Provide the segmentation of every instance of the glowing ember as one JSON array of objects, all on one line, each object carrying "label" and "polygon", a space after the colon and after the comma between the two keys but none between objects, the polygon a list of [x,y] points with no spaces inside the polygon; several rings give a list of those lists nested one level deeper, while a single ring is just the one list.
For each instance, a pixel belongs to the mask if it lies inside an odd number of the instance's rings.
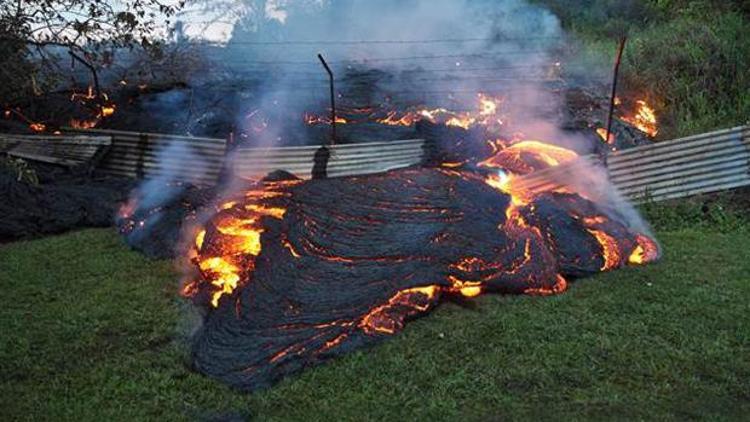
[{"label": "glowing ember", "polygon": [[108,117],[114,114],[116,109],[116,107],[113,103],[108,105],[102,106],[101,111],[101,116],[104,117]]},{"label": "glowing ember", "polygon": [[99,123],[99,119],[87,120],[70,119],[72,120],[69,123],[71,127],[78,129],[88,129],[96,127]]},{"label": "glowing ember", "polygon": [[595,130],[602,140],[609,144],[614,144],[615,140],[615,138],[614,134],[610,133],[609,135],[609,139],[607,139],[607,130],[604,128],[599,128]]},{"label": "glowing ember", "polygon": [[[319,116],[309,113],[305,113],[303,116],[304,122],[309,125],[313,125],[322,124],[330,125],[331,121],[330,117]],[[337,124],[347,124],[348,122],[346,118],[337,115],[335,120]]]},{"label": "glowing ember", "polygon": [[[391,126],[411,126],[420,121],[425,120],[432,123],[468,129],[477,125],[488,126],[503,125],[505,118],[501,113],[500,107],[503,102],[503,98],[497,98],[478,92],[476,111],[466,112],[453,111],[440,107],[436,108],[418,107],[413,107],[404,111],[388,110],[376,110],[372,108],[355,108],[346,111],[353,114],[367,115],[362,119],[357,119],[353,122],[375,121],[380,124]],[[330,124],[330,118],[309,113],[305,113],[303,117],[306,124],[310,125],[321,124]],[[337,116],[337,123],[354,123],[351,121]]]},{"label": "glowing ember", "polygon": [[195,245],[198,250],[202,247],[205,237],[206,231],[204,230],[200,230],[197,234],[195,238]]},{"label": "glowing ember", "polygon": [[[89,86],[85,93],[72,92],[70,99],[71,101],[80,103],[90,109],[95,109],[97,113],[92,113],[91,117],[82,119],[74,118],[69,121],[70,126],[77,129],[89,129],[97,127],[103,119],[110,117],[116,112],[117,108],[116,104],[110,102],[108,94],[102,92],[101,96],[97,96],[94,90],[93,86]],[[126,85],[126,81],[120,81],[120,85]]]},{"label": "glowing ember", "polygon": [[80,101],[84,104],[89,100],[97,99],[95,94],[93,86],[88,86],[86,93],[80,93],[72,92],[70,99],[72,101]]},{"label": "glowing ember", "polygon": [[45,124],[36,122],[34,123],[30,123],[29,126],[33,131],[38,132],[44,132],[47,128]]},{"label": "glowing ember", "polygon": [[399,117],[397,112],[392,111],[387,113],[386,117],[377,120],[378,123],[393,126],[410,126],[421,119],[420,114],[408,112]]}]

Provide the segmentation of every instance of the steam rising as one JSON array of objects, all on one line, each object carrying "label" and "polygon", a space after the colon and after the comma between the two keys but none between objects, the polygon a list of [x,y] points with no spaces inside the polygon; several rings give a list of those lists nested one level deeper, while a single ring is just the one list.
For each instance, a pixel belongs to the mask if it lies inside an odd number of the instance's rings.
[{"label": "steam rising", "polygon": [[[224,102],[235,107],[228,111],[216,107],[195,116],[189,125],[226,113],[234,121],[233,136],[246,146],[263,147],[286,146],[302,143],[320,145],[326,138],[305,125],[301,117],[307,112],[328,114],[328,79],[316,57],[321,52],[335,71],[337,103],[343,109],[377,106],[401,111],[413,106],[442,107],[455,111],[476,111],[478,94],[489,96],[509,116],[493,139],[476,139],[480,142],[522,136],[586,153],[590,151],[591,141],[559,129],[560,99],[553,92],[561,86],[559,55],[565,40],[557,18],[544,9],[519,0],[347,0],[249,1],[239,2],[205,2],[208,9],[235,7],[226,11],[236,18],[230,38],[219,45],[203,45],[205,56],[215,63],[213,71],[195,76],[191,84],[207,91],[226,84],[231,90]],[[223,294],[232,294],[243,273],[255,271],[255,257],[260,257],[262,228],[260,216],[273,214],[273,208],[249,190],[246,182],[229,179],[209,205],[180,220],[182,245],[191,252],[182,254],[183,294],[199,284],[213,291],[214,307]],[[204,169],[192,167],[187,171],[181,167],[186,156],[199,161],[183,143],[173,142],[158,155],[165,173],[144,183],[132,195],[133,208],[122,216],[142,223],[130,236],[153,236],[151,231],[181,198],[186,174],[200,176]],[[609,182],[606,171],[568,152],[574,165],[555,167],[549,182],[596,202],[598,210],[640,234],[650,232],[636,210],[621,197]],[[215,218],[222,209],[236,221],[229,234],[246,242],[225,243],[247,249],[230,253],[218,247],[202,249],[204,240],[224,236]],[[334,234],[346,214],[337,215],[334,207],[320,218],[326,222],[312,225]],[[525,220],[508,214],[502,229],[510,237],[528,230]],[[184,329],[192,335],[204,320],[191,308]],[[554,270],[541,252],[532,256],[527,250],[524,262],[538,260],[539,271]],[[488,169],[500,173],[501,185],[516,183],[507,165]],[[457,284],[452,287],[467,296],[479,294],[484,287]],[[565,280],[558,276],[544,294],[558,293],[565,289]],[[504,248],[491,249],[491,240],[475,246],[488,256]],[[345,181],[329,181],[344,192],[356,193],[364,184],[350,184],[353,189],[341,189]],[[163,96],[163,105],[180,103],[185,95]],[[210,281],[195,263],[204,263],[217,276]],[[310,184],[300,186],[321,192],[308,195],[308,200],[326,190],[325,186]],[[603,269],[609,269],[606,245],[602,243]],[[505,212],[517,210],[509,193]],[[466,210],[473,210],[475,196],[467,195]],[[293,224],[307,227],[307,220],[291,220]],[[303,272],[309,268],[296,264],[287,266]],[[408,221],[420,219],[418,213],[410,213]],[[428,286],[430,300],[438,287]],[[270,359],[283,358],[289,348]],[[398,239],[385,231],[384,239]],[[538,234],[540,245],[549,240]],[[383,187],[399,186],[381,181]],[[435,179],[447,177],[436,171]],[[356,202],[351,193],[345,201]]]},{"label": "steam rising", "polygon": [[[336,74],[337,98],[342,109],[386,104],[399,110],[416,105],[447,108],[459,111],[477,109],[477,93],[484,92],[507,97],[506,106],[513,115],[514,130],[522,130],[529,135],[549,133],[549,115],[554,113],[556,101],[543,86],[558,69],[555,52],[562,44],[564,34],[556,17],[546,10],[519,0],[385,0],[379,1],[355,0],[291,1],[254,1],[222,3],[221,9],[236,20],[230,39],[217,47],[209,48],[208,57],[217,63],[218,69],[202,78],[243,80],[247,86],[236,94],[243,98],[235,120],[235,126],[243,141],[251,145],[268,146],[306,143],[319,144],[323,139],[310,139],[310,134],[294,126],[304,112],[313,112],[326,115],[328,106],[328,78],[315,55],[322,53]],[[212,2],[204,4],[206,12],[220,8]]]},{"label": "steam rising", "polygon": [[147,179],[131,193],[129,202],[120,213],[119,218],[130,218],[134,216],[138,226],[127,228],[126,235],[130,243],[140,243],[142,239],[152,236],[152,232],[166,213],[165,207],[179,199],[187,187],[186,183],[197,183],[199,176],[205,173],[206,167],[192,165],[188,172],[184,167],[184,161],[190,161],[197,163],[203,162],[186,143],[173,141],[157,152],[162,171],[156,176]]},{"label": "steam rising", "polygon": [[[205,55],[214,65],[212,71],[193,76],[192,84],[206,90],[225,83],[232,87],[225,102],[233,107],[227,110],[213,109],[193,117],[196,121],[223,113],[233,120],[233,135],[246,146],[266,147],[324,143],[327,131],[312,132],[300,118],[307,112],[328,115],[328,79],[316,56],[322,52],[336,75],[336,96],[339,109],[379,106],[400,110],[413,106],[442,107],[457,111],[476,110],[478,92],[503,99],[501,107],[509,117],[498,137],[508,137],[520,133],[526,138],[537,139],[585,153],[590,152],[592,141],[559,129],[561,103],[554,91],[562,86],[560,57],[567,41],[557,18],[547,10],[520,0],[296,0],[197,2],[193,4],[207,16],[217,17],[213,24],[233,23],[231,33],[217,45],[203,44]],[[603,171],[593,167],[578,167],[557,181],[624,212],[633,227],[645,227],[636,212],[614,191]],[[169,181],[161,178],[143,185],[140,191],[151,202],[149,191]],[[197,27],[210,34],[210,26],[195,24],[189,20],[185,24],[186,34],[195,36]],[[168,201],[172,199],[156,189],[156,197]],[[343,139],[355,143],[359,139]]]}]

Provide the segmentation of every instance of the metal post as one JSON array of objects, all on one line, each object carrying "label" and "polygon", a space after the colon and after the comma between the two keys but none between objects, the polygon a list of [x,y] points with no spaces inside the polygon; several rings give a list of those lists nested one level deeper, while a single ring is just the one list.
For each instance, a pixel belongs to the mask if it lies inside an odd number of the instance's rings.
[{"label": "metal post", "polygon": [[[613,115],[614,111],[617,88],[618,77],[621,60],[627,38],[624,36],[620,39],[613,74],[613,78],[607,125],[605,142],[609,143],[609,141],[611,134]],[[607,156],[605,154],[604,163],[606,167]]]},{"label": "metal post", "polygon": [[320,61],[329,75],[330,87],[331,118],[331,125],[332,129],[331,140],[331,145],[335,145],[337,137],[336,134],[336,117],[335,98],[334,81],[334,77],[333,73],[325,60],[321,54],[317,54]]}]

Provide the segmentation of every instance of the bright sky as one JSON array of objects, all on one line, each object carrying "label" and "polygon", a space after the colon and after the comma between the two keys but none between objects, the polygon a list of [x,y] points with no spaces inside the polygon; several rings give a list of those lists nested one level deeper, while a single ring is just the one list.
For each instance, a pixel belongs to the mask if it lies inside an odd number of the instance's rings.
[{"label": "bright sky", "polygon": [[[179,15],[179,19],[185,22],[185,34],[190,37],[215,42],[227,42],[230,38],[235,24],[246,15],[253,12],[248,5],[241,0],[221,0],[212,2],[210,6],[190,4],[186,5],[184,10]],[[294,0],[268,0],[265,6],[264,15],[266,19],[275,19],[284,24],[287,17],[286,7]]]}]

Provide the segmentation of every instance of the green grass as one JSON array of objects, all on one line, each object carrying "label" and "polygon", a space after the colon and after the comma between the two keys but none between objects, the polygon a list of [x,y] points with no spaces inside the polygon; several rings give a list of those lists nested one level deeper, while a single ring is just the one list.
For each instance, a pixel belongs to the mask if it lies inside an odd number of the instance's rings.
[{"label": "green grass", "polygon": [[252,394],[240,394],[189,370],[183,335],[191,315],[176,296],[177,276],[169,262],[149,260],[125,248],[112,230],[87,230],[61,236],[0,246],[0,327],[0,417],[4,420],[160,420],[255,416],[264,419],[420,419],[570,417],[578,419],[623,418],[708,418],[739,419],[750,409],[750,237],[745,229],[723,232],[699,224],[697,229],[682,228],[658,233],[667,254],[661,263],[641,268],[630,268],[578,281],[566,294],[549,298],[486,296],[471,301],[468,307],[445,303],[429,316],[408,324],[404,332],[375,348],[356,352],[286,379],[272,389]]}]

